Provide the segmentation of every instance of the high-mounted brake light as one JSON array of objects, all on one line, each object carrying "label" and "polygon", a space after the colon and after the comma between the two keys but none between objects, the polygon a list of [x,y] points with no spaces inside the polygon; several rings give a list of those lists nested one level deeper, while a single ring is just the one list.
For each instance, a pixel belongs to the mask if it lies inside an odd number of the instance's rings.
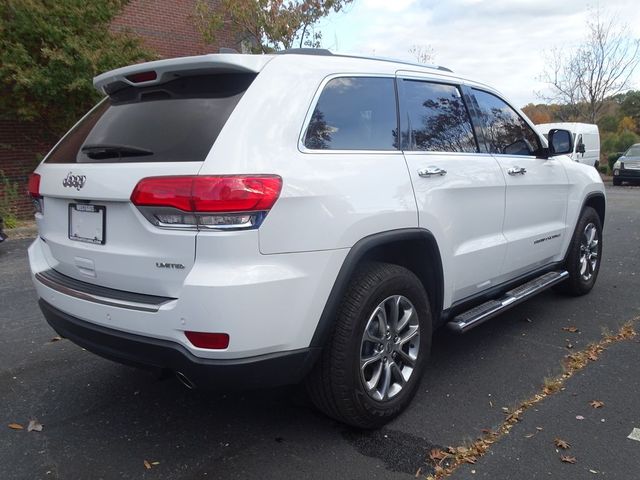
[{"label": "high-mounted brake light", "polygon": [[175,228],[257,228],[278,198],[282,187],[282,178],[275,175],[226,175],[224,176],[181,176],[151,177],[143,179],[136,186],[131,196],[131,200],[150,221],[160,227]]},{"label": "high-mounted brake light", "polygon": [[125,78],[133,83],[141,83],[156,80],[157,78],[157,73],[154,71],[145,71],[147,72],[142,72],[129,75],[128,74]]},{"label": "high-mounted brake light", "polygon": [[29,176],[28,183],[28,189],[29,195],[33,198],[40,198],[40,191],[39,193],[41,176],[37,173],[33,173]]},{"label": "high-mounted brake light", "polygon": [[229,342],[229,335],[225,333],[214,333],[200,332],[184,331],[185,335],[190,342],[195,346],[199,348],[212,349],[224,349],[228,348]]}]

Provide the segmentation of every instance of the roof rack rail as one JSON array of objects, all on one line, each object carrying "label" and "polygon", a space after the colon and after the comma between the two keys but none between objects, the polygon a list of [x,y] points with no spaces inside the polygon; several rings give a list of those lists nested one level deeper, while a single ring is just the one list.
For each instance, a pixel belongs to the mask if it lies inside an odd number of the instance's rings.
[{"label": "roof rack rail", "polygon": [[327,49],[313,48],[293,48],[274,52],[272,53],[274,54],[282,55],[293,54],[327,56],[371,60],[390,62],[438,70],[446,72],[453,73],[451,69],[443,66],[413,62],[391,58],[383,57],[354,55],[334,53]]},{"label": "roof rack rail", "polygon": [[390,62],[420,67],[434,69],[451,73],[454,71],[446,67],[438,65],[420,63],[397,59],[393,58],[372,56],[365,56],[342,54],[332,54],[335,56],[351,58],[355,58],[371,60]]},{"label": "roof rack rail", "polygon": [[292,54],[315,55],[324,56],[331,56],[335,55],[328,49],[312,48],[291,48],[286,50],[276,51],[272,53],[281,55]]}]

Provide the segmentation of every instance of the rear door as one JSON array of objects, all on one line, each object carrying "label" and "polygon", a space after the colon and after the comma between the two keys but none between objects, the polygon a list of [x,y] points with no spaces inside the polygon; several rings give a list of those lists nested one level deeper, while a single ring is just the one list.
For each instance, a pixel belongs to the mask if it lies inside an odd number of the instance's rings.
[{"label": "rear door", "polygon": [[419,224],[433,233],[438,240],[445,276],[446,290],[451,296],[445,299],[445,305],[477,293],[492,286],[499,275],[505,252],[505,242],[502,232],[504,213],[505,183],[499,164],[492,155],[480,151],[468,111],[459,86],[452,83],[442,83],[421,78],[399,77],[398,82],[402,146],[412,180],[419,212]]},{"label": "rear door", "polygon": [[50,153],[36,171],[41,177],[42,213],[36,214],[41,238],[45,241],[49,265],[64,275],[111,288],[148,294],[177,297],[184,279],[194,263],[196,230],[187,228],[157,228],[129,201],[135,186],[143,178],[153,176],[196,175],[229,116],[255,76],[254,72],[185,76],[156,84],[141,86],[119,82],[109,88],[111,94],[81,120]]},{"label": "rear door", "polygon": [[506,183],[506,202],[503,232],[507,242],[506,256],[503,271],[506,280],[552,262],[559,255],[564,238],[567,233],[566,216],[568,197],[568,178],[559,156],[545,159],[538,156],[542,147],[538,134],[510,105],[493,93],[473,88],[474,101],[484,132],[485,143],[499,164]]}]

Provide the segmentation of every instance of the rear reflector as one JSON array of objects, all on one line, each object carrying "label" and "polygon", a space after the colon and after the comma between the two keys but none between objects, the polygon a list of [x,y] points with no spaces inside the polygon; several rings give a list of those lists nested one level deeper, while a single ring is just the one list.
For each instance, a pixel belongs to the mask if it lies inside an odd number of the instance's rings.
[{"label": "rear reflector", "polygon": [[147,72],[142,72],[129,75],[126,76],[126,79],[133,83],[141,83],[156,80],[158,74],[154,71],[145,71]]},{"label": "rear reflector", "polygon": [[39,193],[41,176],[36,173],[32,173],[29,178],[28,183],[28,189],[29,195],[33,198],[40,198],[40,191]]},{"label": "rear reflector", "polygon": [[225,333],[210,333],[200,332],[184,331],[185,335],[187,338],[195,347],[207,349],[226,349],[229,344],[229,335]]}]

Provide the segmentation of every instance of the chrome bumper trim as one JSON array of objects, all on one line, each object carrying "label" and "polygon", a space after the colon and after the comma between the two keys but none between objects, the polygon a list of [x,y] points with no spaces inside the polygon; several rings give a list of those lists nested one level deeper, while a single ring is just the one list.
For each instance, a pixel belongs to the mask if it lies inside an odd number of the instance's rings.
[{"label": "chrome bumper trim", "polygon": [[128,292],[95,285],[68,277],[54,270],[48,270],[34,274],[36,280],[46,286],[63,294],[76,298],[98,304],[139,311],[150,312],[157,312],[161,306],[175,299],[167,297],[161,297],[150,295]]}]

